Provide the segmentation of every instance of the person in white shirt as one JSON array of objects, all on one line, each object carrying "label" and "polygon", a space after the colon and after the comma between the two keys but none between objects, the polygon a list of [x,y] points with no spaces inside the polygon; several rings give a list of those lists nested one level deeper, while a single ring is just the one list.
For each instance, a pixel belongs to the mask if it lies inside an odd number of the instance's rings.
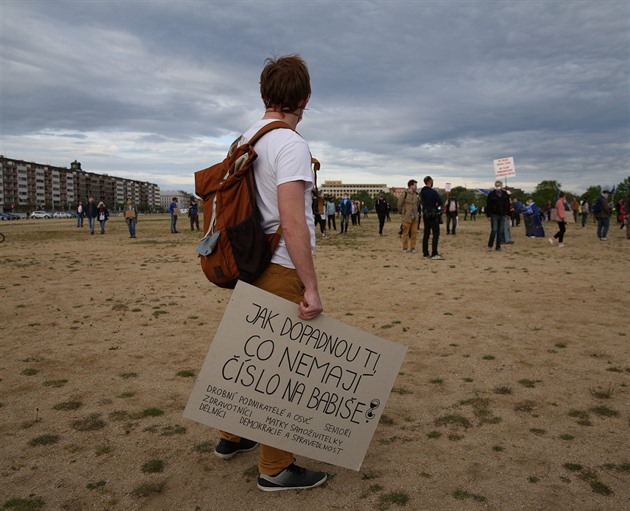
[{"label": "person in white shirt", "polygon": [[[264,124],[280,120],[287,123],[287,129],[275,129],[256,142],[255,149],[258,156],[254,166],[257,188],[257,202],[262,218],[263,229],[268,233],[274,233],[281,225],[282,237],[269,265],[263,274],[251,284],[298,304],[298,316],[304,320],[313,320],[323,311],[313,259],[315,244],[315,230],[312,209],[312,191],[314,187],[314,174],[311,166],[312,158],[308,144],[295,130],[302,118],[311,95],[310,78],[306,64],[297,54],[276,59],[267,59],[260,78],[260,91],[266,109],[264,116],[245,132],[244,137],[249,140]],[[312,471],[295,465],[292,453],[270,446],[260,445],[257,487],[264,491],[313,488],[324,483],[328,477],[325,472]],[[227,460],[239,452],[251,451],[257,446],[256,442],[222,431],[214,454]]]}]

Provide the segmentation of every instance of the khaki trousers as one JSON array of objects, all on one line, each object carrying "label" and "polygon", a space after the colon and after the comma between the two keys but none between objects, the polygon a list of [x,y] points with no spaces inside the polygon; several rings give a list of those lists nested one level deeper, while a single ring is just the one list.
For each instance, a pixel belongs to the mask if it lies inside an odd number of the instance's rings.
[{"label": "khaki trousers", "polygon": [[417,238],[418,226],[417,220],[413,219],[410,223],[403,222],[402,245],[402,249],[415,249],[416,245]]},{"label": "khaki trousers", "polygon": [[[252,285],[298,304],[303,299],[304,291],[304,287],[297,274],[296,270],[287,268],[277,264],[271,263],[262,275],[252,283]],[[292,463],[294,460],[293,454],[289,452],[269,446],[260,444],[260,456],[258,465],[259,473],[272,476],[277,474]],[[233,442],[239,442],[241,437],[220,430],[220,438]]]}]

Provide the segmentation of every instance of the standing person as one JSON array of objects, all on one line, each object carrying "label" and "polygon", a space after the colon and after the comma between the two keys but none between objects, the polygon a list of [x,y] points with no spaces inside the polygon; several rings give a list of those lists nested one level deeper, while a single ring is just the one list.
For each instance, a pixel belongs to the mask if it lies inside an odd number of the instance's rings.
[{"label": "standing person", "polygon": [[191,231],[195,231],[194,230],[195,225],[198,232],[200,230],[199,226],[198,205],[194,197],[191,197],[189,204],[188,217],[189,215]]},{"label": "standing person", "polygon": [[447,219],[446,220],[447,235],[451,234],[454,235],[456,234],[456,230],[458,217],[458,203],[455,195],[449,195],[445,205],[445,210]]},{"label": "standing person", "polygon": [[496,251],[501,251],[501,239],[504,228],[504,223],[509,212],[510,206],[510,200],[508,195],[502,188],[502,181],[497,180],[493,190],[488,194],[485,211],[487,217],[491,224],[491,231],[486,250],[491,251],[496,239]]},{"label": "standing person", "polygon": [[565,247],[563,242],[566,229],[566,210],[565,208],[566,200],[564,192],[560,192],[559,197],[555,205],[554,211],[552,214],[555,218],[557,222],[559,227],[559,231],[555,234],[553,238],[549,238],[549,242],[552,246],[556,238],[558,241],[558,247]]},{"label": "standing person", "polygon": [[551,213],[553,209],[553,205],[552,205],[551,201],[547,201],[547,203],[545,207],[546,220],[549,221],[551,221]]},{"label": "standing person", "polygon": [[98,208],[94,201],[94,197],[90,196],[88,200],[88,203],[86,207],[86,215],[88,219],[89,228],[90,230],[90,234],[93,235],[94,233],[95,223],[98,213]]},{"label": "standing person", "polygon": [[[438,246],[440,230],[439,223],[441,212],[442,202],[440,196],[433,188],[433,180],[429,175],[424,178],[425,186],[421,189],[420,194],[422,205],[424,231],[422,245],[424,257],[430,257],[434,260],[442,260],[443,258],[438,252]],[[432,247],[430,256],[428,248],[429,238],[432,234]]]},{"label": "standing person", "polygon": [[464,221],[467,221],[470,207],[467,201],[466,201],[462,207],[462,209],[464,212]]},{"label": "standing person", "polygon": [[471,219],[471,221],[476,221],[477,207],[474,203],[472,203],[469,208]]},{"label": "standing person", "polygon": [[83,201],[79,200],[76,212],[77,218],[77,228],[82,228],[83,226],[83,222],[85,214],[83,203]]},{"label": "standing person", "polygon": [[397,203],[398,210],[402,218],[402,252],[409,252],[416,253],[417,232],[418,228],[417,223],[419,199],[417,192],[417,181],[411,178],[408,182],[408,188],[400,198]]},{"label": "standing person", "polygon": [[105,234],[105,224],[108,219],[109,215],[108,209],[107,209],[102,201],[98,203],[97,210],[97,217],[100,224],[100,234],[103,235]]},{"label": "standing person", "polygon": [[587,222],[588,217],[590,210],[589,204],[587,199],[584,199],[581,204],[581,210],[582,220],[581,225],[582,223],[582,228],[584,228]]},{"label": "standing person", "polygon": [[315,226],[320,228],[321,234],[324,239],[329,238],[326,234],[326,222],[324,212],[323,198],[319,196],[318,188],[314,188],[312,196],[312,210],[314,218]]},{"label": "standing person", "polygon": [[542,214],[540,210],[530,197],[528,197],[525,204],[522,209],[524,223],[525,225],[526,236],[530,238],[544,237],[544,230],[541,219]]},{"label": "standing person", "polygon": [[509,209],[508,214],[504,220],[502,238],[502,243],[507,244],[512,244],[514,243],[512,239],[511,232],[512,219],[514,212],[514,207],[510,197],[511,197],[511,192],[505,188],[505,193],[507,193],[509,200]]},{"label": "standing person", "polygon": [[129,198],[126,205],[124,209],[124,216],[128,226],[130,238],[136,238],[136,226],[138,214],[137,210],[133,203],[132,199]]},{"label": "standing person", "polygon": [[375,209],[378,217],[379,223],[379,235],[383,236],[383,229],[386,218],[388,214],[389,209],[389,205],[385,197],[383,192],[380,192],[378,197],[375,203]]},{"label": "standing person", "polygon": [[[257,203],[260,209],[263,228],[268,233],[277,232],[278,226],[282,226],[282,237],[269,265],[263,274],[251,284],[298,304],[299,317],[305,321],[314,319],[323,311],[312,254],[315,247],[315,230],[312,212],[312,193],[314,186],[314,175],[311,166],[311,156],[308,144],[294,129],[301,120],[311,94],[309,73],[305,63],[298,55],[274,59],[267,59],[260,80],[260,91],[266,109],[263,118],[255,123],[244,135],[248,139],[267,123],[279,120],[286,122],[292,129],[276,129],[267,134],[256,143],[255,147],[258,157],[254,164],[257,186]],[[292,453],[270,446],[260,445],[258,488],[265,491],[314,488],[327,480],[327,473],[308,470],[295,465]],[[226,460],[238,453],[254,449],[257,443],[222,431],[214,454]]]},{"label": "standing person", "polygon": [[357,206],[356,201],[352,201],[351,204],[351,221],[353,226],[357,226],[357,220],[358,210]]},{"label": "standing person", "polygon": [[347,193],[344,193],[341,201],[339,206],[339,210],[341,219],[340,224],[340,234],[347,233],[348,228],[349,218],[352,212],[352,208],[353,204],[349,198]]},{"label": "standing person", "polygon": [[[336,224],[336,207],[333,199],[328,199],[325,204],[325,207],[328,224],[328,231],[333,230],[337,231]],[[331,226],[332,223],[332,228]]]},{"label": "standing person", "polygon": [[578,220],[578,217],[580,209],[580,204],[576,197],[573,197],[571,202],[570,204],[570,208],[572,212],[574,220],[574,224],[575,222],[577,224]]},{"label": "standing person", "polygon": [[514,199],[513,201],[513,205],[512,210],[513,208],[512,219],[512,226],[516,226],[516,227],[520,226],[521,218],[521,214],[523,209],[523,205],[519,199]]},{"label": "standing person", "polygon": [[170,217],[171,223],[171,233],[178,233],[176,228],[177,220],[179,214],[178,199],[177,197],[173,197],[170,205],[169,206]]},{"label": "standing person", "polygon": [[602,241],[607,241],[607,233],[609,228],[610,222],[611,211],[608,199],[610,193],[608,190],[604,190],[601,195],[596,201],[593,208],[594,215],[597,222],[597,236]]}]

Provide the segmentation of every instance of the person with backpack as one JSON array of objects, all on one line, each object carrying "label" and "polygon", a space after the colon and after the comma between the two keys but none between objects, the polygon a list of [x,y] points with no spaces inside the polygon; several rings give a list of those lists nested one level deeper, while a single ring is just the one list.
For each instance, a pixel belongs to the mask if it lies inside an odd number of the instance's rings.
[{"label": "person with backpack", "polygon": [[595,202],[593,208],[594,217],[597,221],[597,235],[599,240],[603,241],[607,241],[607,233],[609,228],[611,212],[608,201],[610,191],[604,190],[599,198]]},{"label": "person with backpack", "polygon": [[[256,204],[262,217],[261,224],[266,233],[275,233],[281,227],[281,237],[270,263],[261,275],[252,282],[254,286],[296,303],[299,317],[305,321],[315,319],[323,310],[313,259],[315,244],[315,229],[312,211],[312,194],[315,182],[309,145],[295,130],[302,117],[311,96],[310,78],[306,64],[298,54],[284,57],[266,59],[260,78],[260,90],[265,109],[264,117],[252,125],[243,135],[248,140],[264,126],[275,121],[287,123],[287,129],[273,129],[255,143],[255,150],[258,156],[254,163],[256,179]],[[295,465],[292,453],[270,446],[260,445],[257,486],[262,491],[271,491],[314,488],[327,480],[326,472],[312,471]],[[241,452],[249,451],[258,446],[256,442],[222,431],[214,452],[219,458],[228,459]]]},{"label": "person with backpack", "polygon": [[455,195],[450,195],[447,199],[445,207],[446,217],[446,221],[447,235],[451,234],[456,236],[456,231],[458,216],[458,207],[459,207],[457,199]]}]

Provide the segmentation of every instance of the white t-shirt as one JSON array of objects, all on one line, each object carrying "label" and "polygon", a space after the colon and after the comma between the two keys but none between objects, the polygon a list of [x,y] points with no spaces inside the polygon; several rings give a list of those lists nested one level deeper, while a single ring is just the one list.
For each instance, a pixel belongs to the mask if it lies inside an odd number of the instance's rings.
[{"label": "white t-shirt", "polygon": [[[289,129],[276,129],[263,136],[254,146],[258,157],[254,164],[254,172],[256,177],[257,193],[257,203],[263,219],[262,226],[266,233],[276,232],[280,223],[277,189],[280,184],[296,181],[305,181],[304,203],[294,205],[298,208],[304,208],[305,217],[310,234],[311,244],[311,252],[314,253],[315,245],[315,239],[314,217],[312,213],[312,193],[314,178],[311,163],[311,154],[307,143],[300,135]],[[291,269],[295,267],[289,256],[283,235],[271,261]],[[244,133],[244,138],[249,139],[263,126],[275,120],[265,119],[257,122]]]}]

